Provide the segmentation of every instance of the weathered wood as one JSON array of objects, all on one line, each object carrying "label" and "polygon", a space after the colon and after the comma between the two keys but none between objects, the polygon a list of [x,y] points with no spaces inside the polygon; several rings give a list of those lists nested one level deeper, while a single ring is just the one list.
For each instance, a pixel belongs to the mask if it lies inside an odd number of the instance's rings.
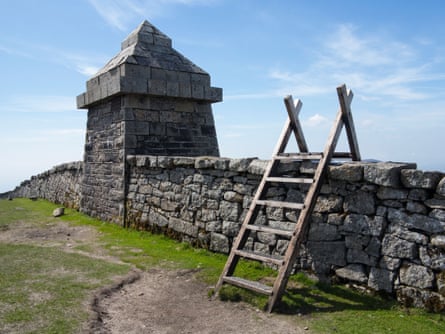
[{"label": "weathered wood", "polygon": [[[323,152],[323,156],[318,165],[314,177],[315,181],[308,190],[305,200],[303,209],[300,213],[295,229],[295,234],[290,241],[284,257],[284,264],[280,267],[278,275],[275,281],[272,294],[268,302],[268,311],[271,312],[276,303],[280,300],[286,286],[295,261],[298,256],[298,252],[309,225],[310,217],[315,206],[317,197],[322,185],[323,179],[335,150],[344,123],[343,118],[343,111],[342,107],[338,112],[329,136],[327,143]],[[348,96],[350,105],[353,96],[351,92]],[[356,137],[351,137],[351,140],[356,140]],[[353,146],[350,145],[351,151]],[[358,147],[357,143],[354,144]]]},{"label": "weathered wood", "polygon": [[275,160],[318,160],[322,158],[322,153],[310,152],[306,152],[308,153],[283,153],[273,156],[274,161]]},{"label": "weathered wood", "polygon": [[267,180],[268,182],[283,183],[287,183],[306,184],[310,184],[314,182],[315,181],[311,178],[303,178],[283,177],[268,177]]},{"label": "weathered wood", "polygon": [[273,228],[267,226],[257,225],[248,225],[246,229],[251,230],[259,232],[264,232],[272,234],[290,237],[293,236],[294,232],[289,230],[285,230]]},{"label": "weathered wood", "polygon": [[[277,161],[273,159],[271,159],[268,164],[262,179],[257,189],[257,191],[246,215],[237,237],[233,243],[230,253],[222,273],[215,287],[215,292],[214,296],[216,297],[224,282],[223,277],[227,277],[232,275],[238,262],[240,257],[236,253],[237,250],[242,249],[247,240],[249,233],[245,227],[255,220],[258,210],[257,201],[260,199],[267,188],[267,183],[266,179],[270,176],[276,167]],[[274,149],[273,156],[283,153],[288,143],[292,131],[290,118],[287,118],[277,143]]]},{"label": "weathered wood", "polygon": [[302,106],[302,102],[298,99],[295,103],[291,95],[289,95],[284,98],[284,103],[289,117],[290,123],[296,139],[299,148],[301,152],[309,152],[308,147],[304,137],[300,122],[298,116]]},{"label": "weathered wood", "polygon": [[[227,283],[261,293],[269,295],[268,312],[272,311],[275,305],[281,298],[292,270],[301,244],[309,226],[310,218],[320,191],[327,168],[333,157],[361,160],[350,107],[353,95],[344,85],[337,88],[340,104],[340,108],[338,112],[323,152],[313,153],[309,152],[306,144],[298,117],[302,105],[299,100],[295,103],[290,95],[284,99],[288,115],[284,127],[273,153],[272,158],[267,167],[232,248],[222,274],[215,288],[216,296],[223,283]],[[272,263],[279,266],[278,275],[272,287],[237,277],[232,276],[240,258],[244,258],[267,263]],[[280,257],[256,253],[243,249],[249,235],[249,231],[263,232],[290,237],[284,257]],[[287,231],[273,228],[266,226],[253,224],[261,206],[284,208],[300,211],[297,222],[293,231]],[[295,183],[310,184],[303,203],[299,203],[262,199],[267,192],[269,183]],[[308,160],[317,162],[313,178],[299,177],[278,177],[272,176],[277,166],[283,161],[295,161],[297,160]],[[334,152],[344,124],[347,132],[350,152]],[[292,131],[297,141],[300,151],[299,153],[284,153]]]},{"label": "weathered wood", "polygon": [[261,283],[234,276],[229,276],[231,277],[225,277],[224,276],[223,281],[239,287],[248,289],[252,291],[267,295],[271,295],[272,293],[272,287]]},{"label": "weathered wood", "polygon": [[285,202],[272,200],[258,200],[257,203],[259,205],[274,207],[281,208],[286,208],[300,210],[304,208],[304,204],[302,203]]},{"label": "weathered wood", "polygon": [[352,91],[347,89],[345,84],[337,87],[337,92],[345,126],[349,145],[351,152],[352,156],[352,160],[356,161],[360,161],[361,157],[357,138],[350,105],[352,101],[353,95]]},{"label": "weathered wood", "polygon": [[281,266],[284,262],[282,257],[275,256],[263,254],[255,253],[250,251],[240,250],[234,250],[235,254],[244,258],[246,258],[262,262],[267,263],[275,264]]}]

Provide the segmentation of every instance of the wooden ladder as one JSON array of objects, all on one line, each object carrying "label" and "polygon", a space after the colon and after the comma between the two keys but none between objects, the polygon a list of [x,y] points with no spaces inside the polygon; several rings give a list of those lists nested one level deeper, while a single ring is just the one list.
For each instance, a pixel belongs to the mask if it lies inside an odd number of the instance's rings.
[{"label": "wooden ladder", "polygon": [[[287,96],[284,100],[288,117],[273,154],[272,158],[268,164],[237,237],[233,244],[224,269],[215,288],[215,297],[224,283],[233,285],[269,296],[267,311],[271,312],[283,294],[295,262],[298,256],[298,252],[309,225],[311,215],[317,199],[328,166],[332,158],[345,158],[360,161],[360,155],[350,107],[353,96],[352,92],[344,85],[337,87],[340,107],[323,152],[317,153],[309,152],[298,117],[302,104],[299,99],[294,103],[292,96]],[[258,261],[278,266],[278,274],[272,286],[238,277],[233,276],[240,258]],[[245,250],[245,245],[251,231],[264,232],[291,239],[283,256],[269,255]],[[261,207],[269,207],[296,210],[299,214],[293,231],[285,230],[262,225],[254,225]],[[304,184],[309,185],[303,203],[298,203],[263,199],[271,183],[283,183]],[[313,177],[278,177],[274,176],[279,165],[285,161],[310,161],[317,164]],[[334,152],[344,124],[345,126],[350,152]],[[295,136],[300,153],[284,153],[292,132]]]}]

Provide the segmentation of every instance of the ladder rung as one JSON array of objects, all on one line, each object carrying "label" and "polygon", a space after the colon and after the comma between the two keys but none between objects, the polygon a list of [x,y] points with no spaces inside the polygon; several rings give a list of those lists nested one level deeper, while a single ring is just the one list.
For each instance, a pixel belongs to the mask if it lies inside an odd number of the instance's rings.
[{"label": "ladder rung", "polygon": [[244,288],[260,293],[267,295],[272,295],[273,291],[273,287],[257,282],[248,280],[243,278],[230,276],[225,276],[224,278],[223,276],[223,281],[230,284],[243,288]]},{"label": "ladder rung", "polygon": [[270,182],[287,183],[293,183],[306,184],[310,184],[314,182],[315,181],[311,178],[300,178],[282,177],[268,177],[267,176],[266,181]]},{"label": "ladder rung", "polygon": [[334,152],[332,156],[334,157],[332,158],[351,158],[352,160],[352,153],[348,152]]},{"label": "ladder rung", "polygon": [[281,201],[267,200],[257,200],[256,203],[257,205],[261,205],[274,207],[285,208],[301,210],[304,208],[304,204],[300,203],[285,202]]},{"label": "ladder rung", "polygon": [[308,153],[281,153],[275,156],[274,159],[281,160],[319,160],[323,157],[323,153],[316,152],[310,152]]},{"label": "ladder rung", "polygon": [[257,261],[275,264],[279,266],[283,265],[284,261],[281,257],[274,256],[270,255],[262,254],[255,253],[251,251],[239,250],[235,250],[234,253],[239,256],[242,257]]},{"label": "ladder rung", "polygon": [[245,227],[249,230],[257,231],[260,232],[264,232],[278,235],[292,237],[293,235],[293,231],[278,229],[265,226],[253,225],[248,225]]}]

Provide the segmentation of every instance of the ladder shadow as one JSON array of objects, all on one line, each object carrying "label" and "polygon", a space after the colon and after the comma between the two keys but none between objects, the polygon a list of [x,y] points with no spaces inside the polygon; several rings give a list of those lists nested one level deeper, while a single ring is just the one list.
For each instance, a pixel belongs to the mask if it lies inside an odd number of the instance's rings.
[{"label": "ladder shadow", "polygon": [[396,302],[384,296],[374,295],[365,292],[357,291],[341,286],[333,286],[317,283],[316,285],[309,287],[287,288],[280,303],[275,308],[275,312],[283,314],[299,314],[326,313],[347,310],[360,310],[364,311],[369,310],[383,310],[393,308]]}]

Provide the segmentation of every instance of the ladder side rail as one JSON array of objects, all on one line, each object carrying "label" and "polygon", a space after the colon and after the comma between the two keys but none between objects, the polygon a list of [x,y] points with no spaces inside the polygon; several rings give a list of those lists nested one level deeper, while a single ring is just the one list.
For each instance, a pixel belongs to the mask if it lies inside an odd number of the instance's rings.
[{"label": "ladder side rail", "polygon": [[[232,275],[239,260],[239,256],[235,254],[235,251],[239,249],[247,240],[247,232],[249,232],[246,227],[256,215],[259,209],[256,203],[262,196],[266,187],[267,179],[273,171],[277,163],[277,160],[271,159],[268,164],[259,185],[245,218],[231,249],[227,260],[225,266],[215,287],[215,297],[217,295],[224,282],[224,277]],[[291,120],[287,118],[279,139],[275,148],[273,156],[275,156],[283,152],[289,140],[292,131],[291,126]]]},{"label": "ladder side rail", "polygon": [[289,95],[284,98],[284,102],[289,118],[291,122],[292,129],[296,139],[300,152],[308,152],[308,145],[307,145],[298,115],[302,107],[302,102],[298,98],[295,103],[291,95]]},{"label": "ladder side rail", "polygon": [[272,296],[269,298],[268,307],[268,312],[272,312],[275,305],[281,298],[286,286],[293,267],[293,265],[298,255],[299,248],[305,236],[311,214],[316,203],[315,199],[321,188],[324,176],[327,169],[327,166],[331,159],[340,135],[344,124],[341,110],[339,110],[327,142],[322,158],[319,162],[314,178],[314,182],[306,194],[305,205],[304,209],[301,212],[295,228],[294,235],[290,241],[284,257],[284,263],[279,272],[274,284]]},{"label": "ladder side rail", "polygon": [[353,92],[347,89],[345,84],[337,87],[337,92],[342,113],[347,136],[352,156],[352,160],[356,161],[360,161],[361,157],[358,142],[354,124],[350,105],[353,97]]}]

